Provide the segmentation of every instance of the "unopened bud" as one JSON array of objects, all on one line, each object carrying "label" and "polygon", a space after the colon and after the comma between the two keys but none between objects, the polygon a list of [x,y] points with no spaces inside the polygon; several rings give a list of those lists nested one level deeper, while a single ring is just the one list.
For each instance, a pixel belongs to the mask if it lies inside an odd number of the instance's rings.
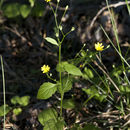
[{"label": "unopened bud", "polygon": [[65,9],[68,10],[68,4]]},{"label": "unopened bud", "polygon": [[87,46],[85,45],[87,44],[83,44],[83,47]]},{"label": "unopened bud", "polygon": [[59,26],[60,31],[62,31],[62,26]]},{"label": "unopened bud", "polygon": [[73,27],[72,26],[71,31],[74,31],[76,29]]},{"label": "unopened bud", "polygon": [[109,48],[111,46],[109,45],[105,48]]},{"label": "unopened bud", "polygon": [[56,37],[59,37],[59,33],[56,33]]},{"label": "unopened bud", "polygon": [[58,4],[60,1],[61,0],[57,0]]}]

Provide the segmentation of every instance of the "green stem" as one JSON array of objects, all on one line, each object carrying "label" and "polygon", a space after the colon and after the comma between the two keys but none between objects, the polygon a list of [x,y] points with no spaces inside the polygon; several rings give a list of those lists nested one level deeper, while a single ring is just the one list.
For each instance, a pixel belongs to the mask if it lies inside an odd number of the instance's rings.
[{"label": "green stem", "polygon": [[49,73],[46,74],[48,78],[55,82],[57,82],[56,79],[51,78],[48,74]]},{"label": "green stem", "polygon": [[63,103],[63,99],[64,95],[65,94],[61,93],[61,98],[60,111],[60,116],[62,119],[62,115],[63,111],[62,113]]},{"label": "green stem", "polygon": [[4,103],[4,130],[5,130],[5,115],[6,107],[6,103],[5,90],[5,78],[4,73],[3,60],[1,55],[0,54],[1,58],[1,63],[2,73],[3,85],[3,91]]},{"label": "green stem", "polygon": [[[60,115],[62,118],[62,103],[63,97],[63,93],[61,93],[61,98],[60,111]],[[61,43],[59,43],[59,64],[61,64]],[[61,71],[59,72],[60,84],[60,88],[62,91],[62,84]]]},{"label": "green stem", "polygon": [[2,7],[4,0],[1,0],[0,3],[0,9],[1,11]]}]

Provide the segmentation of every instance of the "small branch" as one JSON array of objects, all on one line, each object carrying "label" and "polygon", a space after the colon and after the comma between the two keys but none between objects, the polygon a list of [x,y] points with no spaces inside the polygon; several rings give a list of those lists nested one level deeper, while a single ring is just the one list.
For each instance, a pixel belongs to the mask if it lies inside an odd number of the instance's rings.
[{"label": "small branch", "polygon": [[[126,5],[126,2],[119,2],[115,4],[111,4],[108,6],[106,6],[99,10],[95,17],[93,18],[90,24],[90,30],[92,28],[96,20],[101,13],[108,8],[118,8],[116,7]],[[128,1],[128,4],[130,4],[130,1]]]},{"label": "small branch", "polygon": [[6,26],[3,28],[12,32],[22,39],[22,41],[27,42],[27,39],[23,36],[20,34],[16,28],[13,29]]}]

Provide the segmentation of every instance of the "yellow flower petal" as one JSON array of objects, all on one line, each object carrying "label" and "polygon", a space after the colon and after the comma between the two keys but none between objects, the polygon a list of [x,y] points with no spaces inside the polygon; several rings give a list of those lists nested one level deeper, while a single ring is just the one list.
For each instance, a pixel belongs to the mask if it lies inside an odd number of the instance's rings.
[{"label": "yellow flower petal", "polygon": [[44,65],[41,67],[41,71],[43,71],[43,73],[48,73],[50,71],[50,67],[48,65]]},{"label": "yellow flower petal", "polygon": [[50,2],[52,0],[45,0],[46,2]]},{"label": "yellow flower petal", "polygon": [[104,49],[104,45],[103,47],[102,43],[97,42],[96,44],[95,42],[95,49],[98,51],[103,51]]}]

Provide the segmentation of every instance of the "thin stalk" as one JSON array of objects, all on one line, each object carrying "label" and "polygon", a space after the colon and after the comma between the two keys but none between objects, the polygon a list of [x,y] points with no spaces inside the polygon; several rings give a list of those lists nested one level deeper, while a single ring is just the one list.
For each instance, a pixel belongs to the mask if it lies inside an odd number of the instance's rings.
[{"label": "thin stalk", "polygon": [[[113,10],[111,14],[111,12],[108,4],[108,0],[106,0],[107,5],[109,13],[110,13],[110,16],[113,28],[114,33],[117,43],[119,53],[122,55],[122,54],[119,42],[118,33],[116,24],[113,13]],[[123,68],[124,72],[124,77],[125,75],[126,79],[128,79],[126,73],[125,65],[124,64],[124,60],[121,58]],[[129,80],[127,80],[128,85],[129,84]]]},{"label": "thin stalk", "polygon": [[4,1],[5,0],[1,0],[0,3],[0,11],[2,9],[2,5]]},{"label": "thin stalk", "polygon": [[114,48],[121,58],[122,60],[123,58],[123,60],[127,65],[130,69],[130,65],[125,59],[122,55],[121,53],[120,55],[120,53],[117,48],[116,48],[108,35],[102,26],[101,27],[104,33]]},{"label": "thin stalk", "polygon": [[[59,31],[59,28],[56,16],[57,11],[54,11],[54,10],[50,3],[49,3],[54,15],[56,26]],[[57,4],[58,4],[58,3],[57,2]]]},{"label": "thin stalk", "polygon": [[[62,118],[62,112],[63,100],[63,94],[61,90],[61,98],[60,111],[60,115]],[[61,43],[59,43],[59,64],[61,64]],[[60,70],[59,74],[60,82],[60,87],[62,91],[62,83],[61,70]]]},{"label": "thin stalk", "polygon": [[2,56],[0,54],[1,60],[1,66],[2,72],[3,86],[3,90],[4,104],[4,130],[5,130],[5,116],[6,106],[6,102],[5,89],[5,78],[4,73],[3,60]]},{"label": "thin stalk", "polygon": [[108,85],[107,87],[107,85],[102,78],[94,68],[89,64],[88,64],[94,71],[98,76],[103,83],[104,85],[108,90],[108,91],[112,97],[114,97],[109,87]]},{"label": "thin stalk", "polygon": [[49,79],[55,82],[57,82],[56,79],[50,78],[52,77],[47,74],[49,73],[46,74]]},{"label": "thin stalk", "polygon": [[66,8],[63,14],[59,25],[63,24],[62,23],[62,19],[65,15],[67,10]]},{"label": "thin stalk", "polygon": [[125,1],[127,5],[127,8],[130,16],[130,7],[128,3],[128,0],[125,0]]}]

